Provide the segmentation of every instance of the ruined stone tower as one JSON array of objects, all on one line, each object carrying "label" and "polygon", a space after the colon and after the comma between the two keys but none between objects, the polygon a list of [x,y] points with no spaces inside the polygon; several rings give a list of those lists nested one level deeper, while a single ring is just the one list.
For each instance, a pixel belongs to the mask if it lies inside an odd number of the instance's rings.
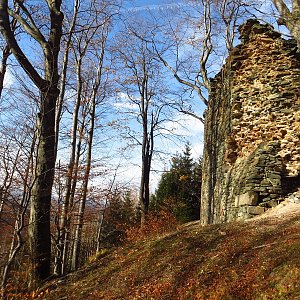
[{"label": "ruined stone tower", "polygon": [[277,205],[285,195],[300,187],[300,60],[296,42],[292,40],[285,40],[269,25],[263,25],[255,20],[249,20],[239,28],[242,43],[233,49],[221,71],[211,81],[212,86],[209,105],[206,113],[205,128],[205,146],[203,158],[203,176],[201,202],[201,220],[202,224],[225,222],[240,219],[244,219],[261,213],[269,208]]}]

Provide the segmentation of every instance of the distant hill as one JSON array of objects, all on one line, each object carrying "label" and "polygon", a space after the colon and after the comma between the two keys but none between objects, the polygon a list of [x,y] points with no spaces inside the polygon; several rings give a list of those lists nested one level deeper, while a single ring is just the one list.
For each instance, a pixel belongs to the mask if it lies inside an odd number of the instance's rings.
[{"label": "distant hill", "polygon": [[166,235],[124,246],[106,253],[77,272],[51,282],[43,287],[44,299],[162,299],[180,299],[184,300],[193,299],[217,300],[234,299],[300,299],[300,205],[286,201],[269,211],[265,215],[245,221],[216,225],[201,226],[198,222],[189,223]]}]

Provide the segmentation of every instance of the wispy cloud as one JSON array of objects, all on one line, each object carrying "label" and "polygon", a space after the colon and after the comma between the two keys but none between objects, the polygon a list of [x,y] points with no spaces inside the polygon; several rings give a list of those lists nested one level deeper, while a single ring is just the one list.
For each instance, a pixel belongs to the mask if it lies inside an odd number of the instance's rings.
[{"label": "wispy cloud", "polygon": [[135,12],[148,11],[163,10],[174,9],[178,9],[182,7],[189,6],[189,2],[176,2],[178,3],[174,3],[156,4],[152,4],[140,6],[131,7],[127,9],[125,9],[129,12]]}]

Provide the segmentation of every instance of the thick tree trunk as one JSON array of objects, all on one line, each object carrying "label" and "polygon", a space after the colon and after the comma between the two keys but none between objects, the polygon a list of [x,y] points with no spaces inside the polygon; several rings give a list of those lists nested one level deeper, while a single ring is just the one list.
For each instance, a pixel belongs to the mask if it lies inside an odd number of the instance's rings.
[{"label": "thick tree trunk", "polygon": [[55,102],[58,96],[59,91],[57,89],[53,89],[46,92],[42,93],[41,112],[38,117],[37,131],[38,139],[37,154],[34,181],[31,195],[29,233],[30,244],[33,267],[32,279],[37,283],[42,280],[44,280],[50,276],[51,246],[50,223],[51,195],[54,175],[55,159],[55,136],[54,132],[55,116]]},{"label": "thick tree trunk", "polygon": [[[10,50],[26,73],[38,88],[41,94],[40,109],[40,113],[38,114],[37,137],[38,142],[35,172],[33,179],[33,186],[31,196],[29,234],[31,252],[33,267],[32,276],[36,284],[50,276],[51,252],[50,217],[51,199],[56,154],[55,121],[55,114],[56,102],[59,94],[58,85],[59,80],[58,67],[58,58],[60,50],[60,42],[62,34],[63,13],[60,11],[62,0],[51,0],[46,1],[50,19],[48,40],[36,26],[31,22],[32,27],[19,15],[20,18],[16,18],[23,28],[41,46],[44,56],[44,78],[40,77],[40,72],[35,68],[22,50],[11,27],[10,21],[8,0],[0,0],[0,29],[2,34],[5,39]],[[26,2],[22,1],[18,1],[21,10],[31,19],[30,11],[25,7]]]}]

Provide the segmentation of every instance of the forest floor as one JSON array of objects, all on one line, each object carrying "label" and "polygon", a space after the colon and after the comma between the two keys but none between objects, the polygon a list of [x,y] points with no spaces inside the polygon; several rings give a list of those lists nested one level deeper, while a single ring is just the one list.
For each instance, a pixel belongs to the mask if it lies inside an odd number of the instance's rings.
[{"label": "forest floor", "polygon": [[188,223],[167,234],[153,238],[140,241],[105,252],[81,269],[63,278],[57,279],[46,284],[39,293],[42,299],[143,299],[179,299],[186,300],[203,299],[207,300],[252,299],[300,299],[300,204],[285,202],[261,216],[245,221],[214,225],[202,226],[197,222]]}]

